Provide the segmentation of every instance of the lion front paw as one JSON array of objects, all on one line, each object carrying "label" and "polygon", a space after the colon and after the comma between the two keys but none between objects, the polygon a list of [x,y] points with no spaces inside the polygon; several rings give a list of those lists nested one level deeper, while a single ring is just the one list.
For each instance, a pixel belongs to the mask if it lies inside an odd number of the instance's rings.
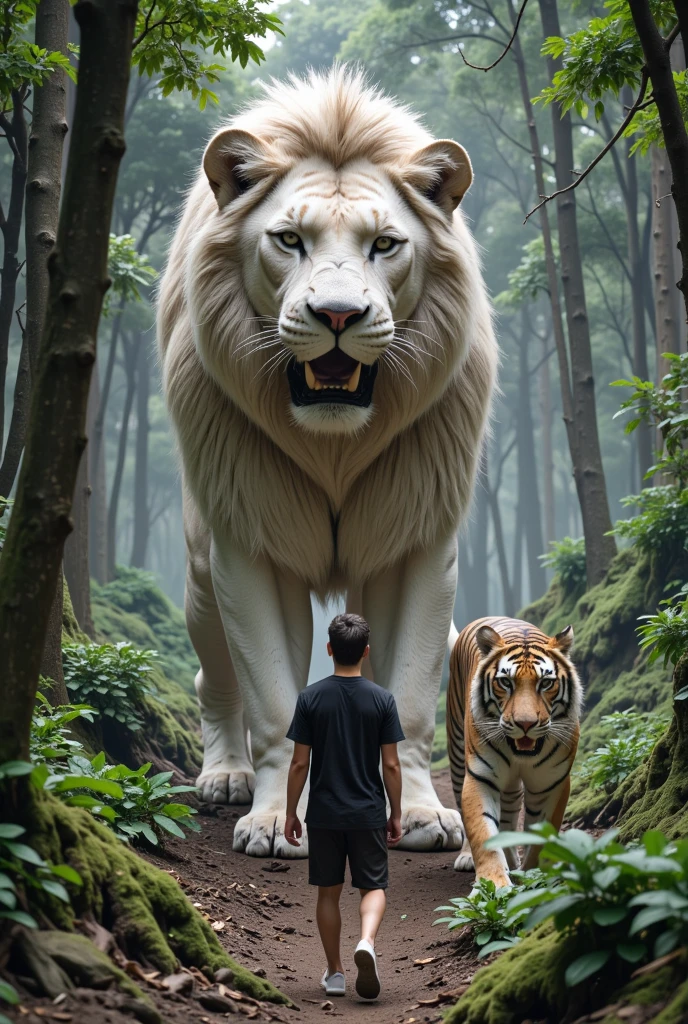
[{"label": "lion front paw", "polygon": [[202,800],[210,803],[247,805],[251,803],[255,786],[255,773],[249,769],[241,771],[220,764],[203,770],[196,781]]},{"label": "lion front paw", "polygon": [[404,811],[401,822],[403,837],[398,845],[399,849],[421,851],[439,849],[452,850],[461,848],[464,840],[464,831],[461,816],[457,811],[445,808],[416,806]]},{"label": "lion front paw", "polygon": [[250,813],[239,819],[234,831],[233,848],[234,852],[243,852],[250,856],[289,859],[304,858],[308,856],[308,847],[307,832],[304,826],[300,847],[291,846],[285,838],[283,829],[284,815],[279,816],[277,812]]}]

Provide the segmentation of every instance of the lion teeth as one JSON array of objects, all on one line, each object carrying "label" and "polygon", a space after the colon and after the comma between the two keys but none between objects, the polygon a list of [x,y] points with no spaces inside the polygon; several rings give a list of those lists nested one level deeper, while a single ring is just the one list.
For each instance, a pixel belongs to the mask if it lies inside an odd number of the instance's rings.
[{"label": "lion teeth", "polygon": [[323,386],[321,382],[314,378],[314,383],[313,388],[317,391],[322,390]]},{"label": "lion teeth", "polygon": [[344,388],[351,392],[355,392],[359,386],[361,371],[361,363],[359,362],[356,369],[350,378],[348,384],[344,385]]},{"label": "lion teeth", "polygon": [[305,377],[307,385],[311,390],[316,389],[316,379],[314,374],[308,361],[307,360],[304,364]]}]

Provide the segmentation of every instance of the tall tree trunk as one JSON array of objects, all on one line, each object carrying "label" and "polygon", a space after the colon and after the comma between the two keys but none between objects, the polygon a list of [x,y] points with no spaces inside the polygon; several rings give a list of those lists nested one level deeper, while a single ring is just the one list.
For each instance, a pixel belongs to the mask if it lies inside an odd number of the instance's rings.
[{"label": "tall tree trunk", "polygon": [[51,686],[46,688],[45,695],[54,708],[69,703],[69,698],[64,679],[62,659],[62,642],[63,604],[64,578],[61,567],[59,570],[55,594],[49,614],[43,651],[39,671],[41,676],[51,681]]},{"label": "tall tree trunk", "polygon": [[[643,380],[648,380],[647,340],[645,324],[644,283],[645,270],[638,222],[639,210],[639,198],[636,156],[631,154],[632,142],[628,140],[626,146],[626,187],[627,243],[631,289],[632,332],[633,338],[633,373]],[[649,424],[641,423],[636,430],[637,450],[640,480],[643,481],[645,474],[652,464],[652,430]],[[632,104],[631,90],[626,88],[623,92],[627,106]]]},{"label": "tall tree trunk", "polygon": [[95,635],[91,608],[90,587],[89,536],[88,522],[90,501],[90,488],[88,478],[88,459],[85,455],[80,461],[72,506],[73,530],[67,538],[64,547],[64,572],[68,585],[74,614],[81,629],[93,639]]},{"label": "tall tree trunk", "polygon": [[[679,230],[678,246],[681,253],[682,271],[678,286],[683,294],[686,316],[688,320],[688,136],[672,72],[670,52],[654,21],[649,0],[628,0],[632,17],[644,54],[646,67],[652,87],[652,94],[656,104],[672,176],[671,190],[676,208]],[[680,20],[683,3],[676,3]],[[683,11],[683,21],[687,20]]]},{"label": "tall tree trunk", "polygon": [[[27,128],[24,112],[27,88],[12,91],[12,111],[11,118],[5,113],[0,113],[0,125],[10,145],[13,156],[9,205],[6,213],[0,205],[0,231],[3,237],[3,265],[0,271],[0,455],[3,449],[5,413],[5,387],[11,326],[15,313],[16,285],[20,270],[18,255],[24,204],[27,172]],[[9,492],[1,496],[7,497]]]},{"label": "tall tree trunk", "polygon": [[520,608],[523,603],[523,521],[524,511],[519,488],[519,498],[516,505],[514,525],[512,560],[512,591],[515,608]]},{"label": "tall tree trunk", "polygon": [[109,501],[107,525],[107,549],[108,581],[114,579],[116,568],[116,541],[118,509],[126,457],[129,425],[136,388],[137,341],[140,345],[140,339],[129,339],[124,345],[127,386],[123,410],[118,446],[118,452]]},{"label": "tall tree trunk", "polygon": [[[583,522],[586,550],[587,587],[591,587],[600,581],[616,551],[615,539],[608,534],[612,527],[598,433],[591,346],[578,233],[575,192],[570,191],[557,198],[557,214],[562,276],[571,361],[574,425],[577,438],[577,457],[574,461],[574,474]],[[572,126],[569,113],[563,115],[558,103],[552,105],[552,123],[555,152],[555,172],[557,188],[562,189],[571,184],[574,161]],[[561,36],[557,0],[539,0],[544,37]],[[559,70],[562,62],[549,56],[547,61],[550,78]]]},{"label": "tall tree trunk", "polygon": [[523,529],[526,547],[530,600],[534,600],[543,594],[546,588],[545,571],[539,558],[544,552],[541,511],[535,450],[535,444],[530,391],[530,373],[528,361],[529,340],[532,331],[525,304],[522,311],[519,345],[519,400],[517,410],[517,448],[519,505],[523,511]]},{"label": "tall tree trunk", "polygon": [[137,413],[137,426],[134,483],[134,530],[131,565],[144,569],[148,544],[150,525],[150,513],[148,497],[148,461],[150,428],[148,407],[150,391],[150,347],[144,334],[139,343],[136,387]]},{"label": "tall tree trunk", "polygon": [[548,548],[550,542],[556,540],[554,476],[552,432],[552,402],[548,350],[549,338],[546,334],[542,340],[543,354],[538,376],[540,400],[541,448],[543,491],[543,515],[545,534],[544,539]]},{"label": "tall tree trunk", "polygon": [[91,0],[77,3],[75,13],[81,30],[80,73],[73,133],[56,246],[50,258],[50,295],[32,395],[30,424],[14,507],[0,561],[0,677],[3,682],[3,699],[0,703],[0,760],[28,759],[30,727],[41,658],[62,561],[64,541],[71,528],[70,514],[79,461],[85,445],[84,432],[90,377],[94,360],[98,322],[107,281],[108,237],[118,170],[124,150],[123,126],[137,4],[123,0]]},{"label": "tall tree trunk", "polygon": [[0,496],[9,496],[19,467],[23,450],[30,405],[31,377],[28,346],[25,331],[23,337],[14,389],[13,408],[4,454],[0,466]]},{"label": "tall tree trunk", "polygon": [[504,614],[509,617],[515,617],[517,609],[509,577],[509,571],[498,494],[496,490],[490,489],[488,493],[488,498],[493,524],[493,528],[504,607]]},{"label": "tall tree trunk", "polygon": [[[101,585],[107,583],[107,498],[105,472],[105,461],[102,456],[95,461],[93,444],[89,444],[89,477],[91,484],[91,491],[89,503],[89,561],[90,573]],[[101,404],[98,365],[96,364],[93,371],[89,396],[87,422],[87,435],[93,439],[95,428],[95,419]]]},{"label": "tall tree trunk", "polygon": [[653,205],[652,209],[654,262],[654,299],[657,354],[657,381],[659,382],[668,370],[668,363],[663,357],[663,353],[680,353],[680,311],[674,277],[674,254],[676,249],[677,235],[676,210],[670,194],[671,172],[665,150],[653,145],[651,153]]}]

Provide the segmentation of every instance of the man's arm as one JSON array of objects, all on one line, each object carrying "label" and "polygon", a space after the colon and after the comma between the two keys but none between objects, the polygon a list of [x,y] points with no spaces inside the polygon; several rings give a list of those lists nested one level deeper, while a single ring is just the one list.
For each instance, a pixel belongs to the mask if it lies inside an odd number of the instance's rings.
[{"label": "man's arm", "polygon": [[302,826],[297,814],[298,803],[308,776],[310,761],[311,747],[295,741],[293,754],[288,773],[286,818],[284,830],[285,837],[288,843],[293,846],[300,846],[300,839],[302,835]]},{"label": "man's arm", "polygon": [[387,825],[387,841],[390,846],[396,845],[402,839],[401,820],[401,800],[402,782],[401,769],[397,749],[397,743],[390,743],[381,745],[381,755],[383,780],[390,806],[390,815]]}]

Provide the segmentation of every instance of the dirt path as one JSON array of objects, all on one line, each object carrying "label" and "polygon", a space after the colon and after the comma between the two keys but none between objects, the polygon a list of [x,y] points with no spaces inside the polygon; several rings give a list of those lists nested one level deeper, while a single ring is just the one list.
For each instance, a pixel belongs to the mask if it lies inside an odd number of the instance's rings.
[{"label": "dirt path", "polygon": [[[234,823],[245,811],[241,808],[218,808],[216,816],[203,816],[203,831],[196,839],[171,843],[167,857],[156,862],[177,877],[191,899],[214,922],[225,922],[217,934],[231,955],[243,964],[265,975],[300,1007],[300,1012],[279,1010],[281,1015],[308,1024],[323,1019],[324,1014],[349,1017],[365,1024],[437,1019],[443,1003],[436,999],[442,993],[455,990],[475,972],[474,953],[456,956],[456,945],[441,926],[433,929],[434,909],[449,898],[470,891],[471,876],[453,872],[454,852],[418,853],[395,851],[390,855],[390,885],[388,910],[377,945],[383,992],[375,1004],[361,1002],[355,994],[352,955],[358,936],[358,892],[345,886],[342,899],[343,917],[342,942],[348,989],[347,997],[334,1001],[332,1010],[321,1007],[327,998],[318,987],[325,965],[314,919],[315,890],[307,884],[307,861],[270,862],[233,853],[231,844]],[[436,789],[445,803],[454,806],[447,772],[436,776]],[[198,1017],[214,1017],[199,1011]]]}]

